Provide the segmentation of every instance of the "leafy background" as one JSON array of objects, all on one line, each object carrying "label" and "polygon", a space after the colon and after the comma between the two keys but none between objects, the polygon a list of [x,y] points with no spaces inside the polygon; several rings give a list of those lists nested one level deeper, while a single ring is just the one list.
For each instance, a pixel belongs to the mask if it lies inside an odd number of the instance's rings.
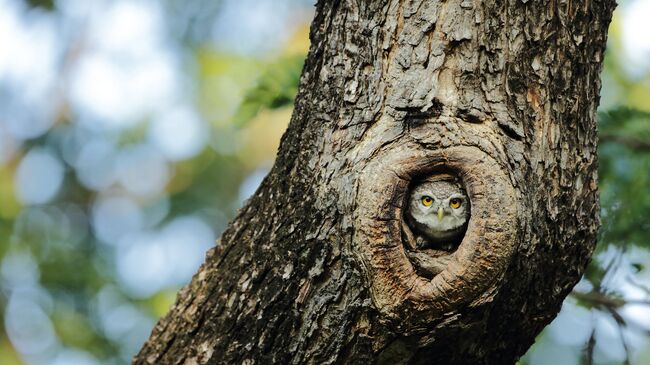
[{"label": "leafy background", "polygon": [[[289,120],[302,64],[308,48],[308,28],[314,5],[308,0],[94,0],[0,0],[0,364],[126,364],[141,346],[156,320],[169,309],[177,290],[187,282],[243,201],[255,190],[273,162],[279,139]],[[648,0],[626,0],[618,7],[611,27],[599,115],[600,135],[600,182],[603,223],[597,253],[583,280],[565,303],[559,316],[540,336],[521,364],[650,364],[650,115],[650,29]]]}]

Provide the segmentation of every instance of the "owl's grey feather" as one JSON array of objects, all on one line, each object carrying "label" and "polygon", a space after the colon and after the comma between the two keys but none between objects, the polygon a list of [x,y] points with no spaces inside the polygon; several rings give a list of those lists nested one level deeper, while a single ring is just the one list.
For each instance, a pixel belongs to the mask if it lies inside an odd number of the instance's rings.
[{"label": "owl's grey feather", "polygon": [[[413,229],[427,241],[432,246],[447,249],[459,243],[465,231],[470,215],[470,201],[461,183],[455,177],[448,175],[438,175],[419,184],[412,191],[409,200],[409,220]],[[455,198],[461,201],[459,208],[451,208],[450,201]],[[428,196],[434,200],[430,206],[423,204],[422,199]],[[430,246],[421,242],[417,246]],[[439,216],[441,209],[442,217]]]}]

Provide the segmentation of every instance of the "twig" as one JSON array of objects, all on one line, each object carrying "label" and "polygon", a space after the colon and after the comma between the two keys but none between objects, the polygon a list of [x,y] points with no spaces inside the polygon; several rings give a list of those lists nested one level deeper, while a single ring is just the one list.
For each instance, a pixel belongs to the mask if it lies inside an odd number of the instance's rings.
[{"label": "twig", "polygon": [[596,333],[596,327],[592,315],[592,331],[590,336],[586,344],[584,351],[586,355],[585,361],[584,365],[593,365],[594,361],[594,355],[596,343],[595,335]]},{"label": "twig", "polygon": [[626,365],[630,365],[630,350],[627,342],[625,336],[623,329],[628,326],[625,320],[616,309],[612,308],[606,308],[610,313],[616,322],[617,323],[617,327],[619,331],[619,335],[624,349],[626,358],[625,357],[624,364]]},{"label": "twig", "polygon": [[645,292],[648,295],[650,295],[650,288],[642,283],[640,283],[637,279],[630,275],[625,279],[631,284]]}]

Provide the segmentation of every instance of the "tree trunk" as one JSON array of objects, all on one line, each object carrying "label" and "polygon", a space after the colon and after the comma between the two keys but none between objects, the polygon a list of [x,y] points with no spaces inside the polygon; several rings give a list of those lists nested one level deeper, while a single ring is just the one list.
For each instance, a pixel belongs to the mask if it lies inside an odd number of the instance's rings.
[{"label": "tree trunk", "polygon": [[[305,65],[292,121],[282,140],[275,166],[223,235],[189,285],[181,291],[170,313],[159,322],[133,364],[312,363],[512,364],[529,348],[538,333],[558,314],[562,301],[579,279],[594,248],[599,221],[595,112],[599,98],[599,77],[614,0],[542,1],[397,0],[385,1],[320,0],[311,31],[312,46]],[[418,251],[412,244],[403,217],[406,196],[417,180],[442,171],[459,176],[471,199],[471,219],[461,244],[449,252]],[[439,269],[422,275],[423,262],[438,263]]]}]

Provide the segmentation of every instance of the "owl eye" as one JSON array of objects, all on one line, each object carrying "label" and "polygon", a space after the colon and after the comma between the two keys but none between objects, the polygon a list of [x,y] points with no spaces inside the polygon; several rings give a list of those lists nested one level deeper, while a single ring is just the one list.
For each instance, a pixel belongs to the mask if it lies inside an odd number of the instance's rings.
[{"label": "owl eye", "polygon": [[427,196],[423,196],[421,199],[422,204],[427,207],[432,205],[433,201],[433,199],[431,197]]},{"label": "owl eye", "polygon": [[452,198],[449,203],[450,207],[454,209],[458,209],[461,205],[462,201],[460,198]]}]

